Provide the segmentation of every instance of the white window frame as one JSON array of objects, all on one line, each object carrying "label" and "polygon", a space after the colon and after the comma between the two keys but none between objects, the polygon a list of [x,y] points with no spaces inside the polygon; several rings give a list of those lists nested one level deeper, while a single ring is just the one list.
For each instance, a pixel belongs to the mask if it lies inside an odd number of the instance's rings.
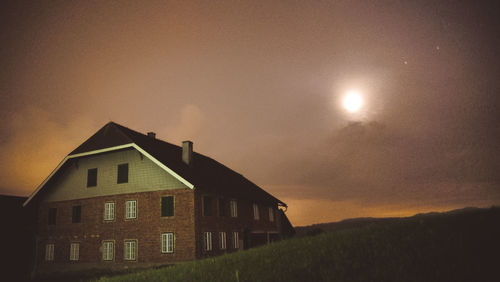
[{"label": "white window frame", "polygon": [[207,251],[212,251],[212,232],[205,232],[203,233],[204,243],[204,250]]},{"label": "white window frame", "polygon": [[125,240],[124,243],[124,260],[129,261],[135,261],[137,258],[137,240],[133,239],[131,240]]},{"label": "white window frame", "polygon": [[253,205],[253,212],[254,220],[259,220],[260,216],[259,213],[259,208],[257,204],[255,202]]},{"label": "white window frame", "polygon": [[48,261],[53,261],[54,259],[54,244],[52,243],[48,244],[46,244],[45,249],[45,260]]},{"label": "white window frame", "polygon": [[271,207],[269,207],[269,220],[270,222],[274,222],[274,217],[275,219],[274,214],[274,209]]},{"label": "white window frame", "polygon": [[219,232],[219,247],[221,250],[225,250],[227,247],[227,241],[226,232]]},{"label": "white window frame", "polygon": [[137,217],[137,200],[127,200],[125,204],[126,208],[125,209],[125,218],[128,219],[136,219]]},{"label": "white window frame", "polygon": [[174,252],[175,240],[174,233],[172,232],[161,233],[161,252],[164,253],[172,253]]},{"label": "white window frame", "polygon": [[233,238],[233,248],[235,249],[239,249],[239,233],[238,231],[234,231],[232,232]]},{"label": "white window frame", "polygon": [[234,218],[238,217],[237,202],[235,199],[231,199],[233,200],[230,200],[230,216]]},{"label": "white window frame", "polygon": [[115,219],[115,202],[105,202],[104,211],[104,220],[107,221],[111,221]]},{"label": "white window frame", "polygon": [[113,261],[114,259],[114,252],[115,254],[114,245],[114,241],[103,241],[103,254],[102,252],[103,257],[103,261]]},{"label": "white window frame", "polygon": [[79,251],[80,243],[76,242],[72,243],[70,243],[70,261],[78,261],[79,259]]}]

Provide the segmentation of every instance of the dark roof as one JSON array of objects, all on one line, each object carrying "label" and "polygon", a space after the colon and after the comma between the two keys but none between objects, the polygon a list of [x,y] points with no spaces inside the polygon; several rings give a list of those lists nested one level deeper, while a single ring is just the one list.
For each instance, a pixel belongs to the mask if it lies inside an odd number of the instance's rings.
[{"label": "dark roof", "polygon": [[182,148],[159,139],[153,138],[113,122],[109,122],[96,133],[69,154],[72,155],[127,144],[134,143],[172,170],[195,186],[195,188],[207,192],[252,200],[256,200],[287,205],[271,195],[247,179],[243,176],[211,158],[195,152],[193,152],[191,165],[185,164],[182,160]]}]

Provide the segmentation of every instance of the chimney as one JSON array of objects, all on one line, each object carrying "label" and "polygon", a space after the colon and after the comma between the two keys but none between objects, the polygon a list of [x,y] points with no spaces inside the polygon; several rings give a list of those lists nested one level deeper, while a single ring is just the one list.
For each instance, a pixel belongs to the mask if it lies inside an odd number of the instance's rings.
[{"label": "chimney", "polygon": [[148,132],[147,135],[149,137],[155,139],[156,135],[156,133],[154,132]]},{"label": "chimney", "polygon": [[192,161],[193,149],[193,142],[189,141],[183,141],[182,144],[182,161],[188,165],[190,165]]}]

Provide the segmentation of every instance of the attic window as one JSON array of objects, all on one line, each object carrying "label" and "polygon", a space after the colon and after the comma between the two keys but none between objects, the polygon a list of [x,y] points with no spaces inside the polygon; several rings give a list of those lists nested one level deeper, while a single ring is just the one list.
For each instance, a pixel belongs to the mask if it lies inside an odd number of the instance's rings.
[{"label": "attic window", "polygon": [[128,163],[124,164],[122,164],[118,165],[118,173],[117,182],[118,184],[123,183],[128,183],[128,172],[129,170]]},{"label": "attic window", "polygon": [[91,168],[93,169],[88,169],[87,186],[88,187],[93,187],[97,186],[97,168]]}]

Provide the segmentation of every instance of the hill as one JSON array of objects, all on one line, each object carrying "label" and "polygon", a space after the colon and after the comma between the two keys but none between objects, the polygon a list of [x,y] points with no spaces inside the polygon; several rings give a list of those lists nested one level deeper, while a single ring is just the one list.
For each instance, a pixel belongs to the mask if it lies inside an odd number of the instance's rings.
[{"label": "hill", "polygon": [[262,247],[214,258],[189,262],[166,268],[148,270],[130,274],[111,277],[103,277],[98,281],[500,281],[500,275],[498,271],[498,255],[500,251],[500,208],[495,207],[488,209],[476,209],[440,214],[419,215],[408,218],[387,220],[356,228],[324,233],[318,235],[287,240]]},{"label": "hill", "polygon": [[347,229],[359,228],[367,226],[372,224],[384,222],[393,221],[400,218],[381,218],[365,217],[363,218],[357,218],[347,219],[336,222],[323,223],[306,226],[299,226],[295,227],[296,235],[298,237],[317,235],[324,232],[329,232],[342,230]]},{"label": "hill", "polygon": [[32,262],[34,243],[33,229],[34,223],[34,208],[23,208],[22,204],[28,197],[9,196],[7,195],[0,195],[0,223],[2,227],[2,232],[0,232],[0,239],[4,244],[2,247],[2,256],[0,259],[0,264],[2,267],[2,277],[8,279],[15,276],[17,281],[22,280],[29,280]]},{"label": "hill", "polygon": [[[336,222],[322,223],[305,226],[299,226],[295,227],[296,235],[298,237],[308,236],[312,235],[316,235],[325,232],[329,232],[347,229],[358,228],[367,226],[373,224],[384,222],[396,221],[402,218],[398,217],[387,217],[383,218],[365,217],[358,218],[352,218],[346,219]],[[460,213],[477,210],[480,208],[470,207],[465,207],[467,208],[452,210],[444,213],[447,214]],[[441,214],[437,212],[430,212],[428,213],[417,214],[412,217],[430,216],[435,215]]]}]

